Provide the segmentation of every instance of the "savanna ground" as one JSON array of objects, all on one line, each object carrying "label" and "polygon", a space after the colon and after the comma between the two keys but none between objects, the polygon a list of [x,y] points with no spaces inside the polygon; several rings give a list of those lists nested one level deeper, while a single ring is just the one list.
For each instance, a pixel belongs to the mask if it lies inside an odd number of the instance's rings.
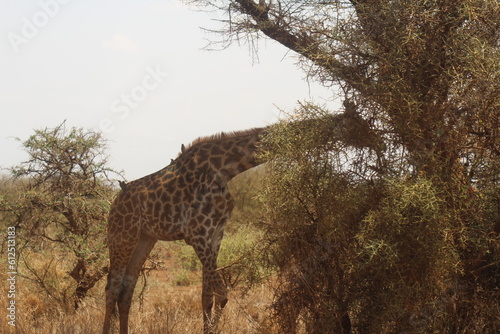
[{"label": "savanna ground", "polygon": [[[130,333],[201,333],[203,329],[201,314],[201,271],[185,269],[186,264],[181,264],[177,257],[185,252],[185,247],[175,243],[171,244],[164,243],[157,246],[157,251],[165,259],[162,268],[149,273],[146,287],[143,280],[139,283],[131,313],[130,326]],[[70,308],[65,308],[45,296],[35,292],[39,288],[20,277],[17,286],[18,293],[17,298],[16,327],[9,326],[4,317],[0,328],[2,333],[57,333],[64,334],[97,333],[101,331],[104,317],[104,291],[105,281],[103,280],[95,287],[79,309],[75,311]],[[265,321],[272,295],[266,285],[262,284],[260,288],[254,289],[245,294],[237,289],[232,291],[220,324],[221,331],[227,333],[265,333]],[[2,293],[2,310],[6,310],[7,304],[6,293]],[[1,279],[4,283],[7,277],[2,273]]]}]

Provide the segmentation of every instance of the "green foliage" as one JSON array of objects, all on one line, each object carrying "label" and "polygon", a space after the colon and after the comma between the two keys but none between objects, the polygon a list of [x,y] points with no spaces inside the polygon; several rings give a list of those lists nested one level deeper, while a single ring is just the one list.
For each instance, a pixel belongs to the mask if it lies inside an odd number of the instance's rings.
[{"label": "green foliage", "polygon": [[364,219],[362,228],[356,236],[359,248],[359,257],[356,270],[356,284],[359,290],[355,292],[360,303],[359,321],[370,331],[376,331],[391,324],[398,331],[441,331],[448,327],[448,323],[455,315],[446,314],[446,309],[453,306],[452,298],[457,294],[456,278],[463,270],[454,239],[455,229],[450,212],[447,212],[446,204],[431,182],[424,179],[388,183],[383,199],[377,208],[368,212]]},{"label": "green foliage", "polygon": [[[305,322],[307,333],[340,333],[348,310],[351,267],[357,255],[351,246],[365,212],[377,203],[376,194],[378,188],[358,179],[358,174],[340,166],[351,166],[353,170],[366,169],[366,167],[346,161],[345,143],[338,141],[339,118],[330,116],[320,109],[304,106],[297,122],[277,124],[264,142],[269,160],[269,172],[263,197],[269,224],[267,228],[263,254],[267,254],[267,265],[277,272],[279,283],[276,293],[275,316],[283,332],[295,333],[301,320]],[[360,156],[371,156],[370,150],[359,149]]]},{"label": "green foliage", "polygon": [[266,265],[277,273],[278,285],[275,291],[274,316],[281,332],[295,333],[303,322],[308,333],[401,333],[475,331],[494,333],[498,329],[495,318],[500,308],[498,287],[500,270],[498,238],[493,232],[498,218],[498,187],[476,188],[459,183],[443,183],[441,178],[429,179],[423,173],[402,178],[390,178],[372,171],[380,170],[377,146],[351,148],[338,138],[340,117],[328,115],[319,108],[303,105],[293,122],[277,124],[264,140],[265,156],[270,159],[263,197],[268,221],[263,245]]},{"label": "green foliage", "polygon": [[224,238],[221,247],[218,259],[218,264],[226,284],[231,288],[242,287],[245,292],[254,284],[261,281],[269,275],[260,262],[259,244],[263,237],[263,233],[261,229],[251,221],[242,222],[232,221],[230,225],[237,225],[230,228],[231,232],[227,233]]},{"label": "green foliage", "polygon": [[[4,223],[17,228],[20,259],[26,268],[25,278],[36,281],[41,291],[64,305],[72,299],[67,297],[67,290],[70,286],[74,290],[73,300],[76,307],[86,294],[106,272],[107,253],[105,243],[106,220],[110,202],[115,192],[109,177],[113,173],[117,174],[107,167],[106,144],[99,133],[73,128],[67,131],[64,123],[52,129],[36,130],[34,134],[22,143],[30,158],[20,165],[10,168],[14,178],[11,187],[3,187],[0,203],[0,208],[3,213]],[[49,280],[45,273],[50,273],[72,278],[71,284],[60,286],[56,280]],[[72,269],[63,274],[59,265],[64,256],[64,263]],[[36,255],[43,255],[53,260],[44,262]],[[53,269],[56,262],[59,270]]]},{"label": "green foliage", "polygon": [[263,186],[263,182],[266,172],[265,166],[261,165],[238,175],[230,181],[228,185],[235,205],[229,221],[224,231],[231,233],[234,229],[238,229],[243,224],[255,224],[263,220],[262,205],[258,198],[259,193]]}]

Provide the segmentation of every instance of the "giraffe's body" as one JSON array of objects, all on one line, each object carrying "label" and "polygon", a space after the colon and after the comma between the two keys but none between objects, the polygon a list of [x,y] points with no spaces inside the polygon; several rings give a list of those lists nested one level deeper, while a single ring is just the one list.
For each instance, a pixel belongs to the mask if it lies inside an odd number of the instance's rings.
[{"label": "giraffe's body", "polygon": [[140,270],[157,240],[184,240],[194,248],[202,264],[203,276],[202,301],[205,334],[215,332],[222,309],[227,301],[227,290],[220,275],[216,270],[217,266],[216,262],[225,224],[233,208],[233,201],[227,187],[228,181],[238,174],[258,164],[254,154],[261,134],[266,128],[262,128],[228,134],[221,134],[213,137],[199,139],[181,153],[171,164],[160,171],[123,185],[111,208],[108,221],[108,244],[110,256],[110,268],[106,290],[106,312],[103,333],[110,333],[111,320],[116,304],[118,304],[121,334],[128,333],[128,317],[133,293]]}]

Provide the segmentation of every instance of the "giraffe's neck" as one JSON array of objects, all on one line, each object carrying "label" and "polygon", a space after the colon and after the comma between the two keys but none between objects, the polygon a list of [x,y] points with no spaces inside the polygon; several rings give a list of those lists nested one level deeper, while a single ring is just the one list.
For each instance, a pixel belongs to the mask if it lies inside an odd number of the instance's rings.
[{"label": "giraffe's neck", "polygon": [[210,137],[198,139],[187,149],[183,152],[179,158],[180,162],[189,170],[197,170],[209,169],[220,174],[227,181],[239,174],[249,169],[258,165],[263,162],[257,160],[255,154],[260,142],[260,137],[267,128],[259,128],[246,131],[237,132],[229,134],[225,133]]}]

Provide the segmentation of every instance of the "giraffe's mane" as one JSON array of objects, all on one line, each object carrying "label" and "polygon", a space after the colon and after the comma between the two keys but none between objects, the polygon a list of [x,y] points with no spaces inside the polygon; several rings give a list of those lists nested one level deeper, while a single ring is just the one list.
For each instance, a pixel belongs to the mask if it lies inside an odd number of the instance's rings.
[{"label": "giraffe's mane", "polygon": [[184,148],[187,149],[197,144],[219,140],[227,139],[231,139],[245,136],[250,135],[258,134],[258,133],[262,132],[263,128],[253,128],[251,129],[244,130],[238,131],[226,132],[222,132],[209,136],[200,137],[196,139],[191,143]]}]

